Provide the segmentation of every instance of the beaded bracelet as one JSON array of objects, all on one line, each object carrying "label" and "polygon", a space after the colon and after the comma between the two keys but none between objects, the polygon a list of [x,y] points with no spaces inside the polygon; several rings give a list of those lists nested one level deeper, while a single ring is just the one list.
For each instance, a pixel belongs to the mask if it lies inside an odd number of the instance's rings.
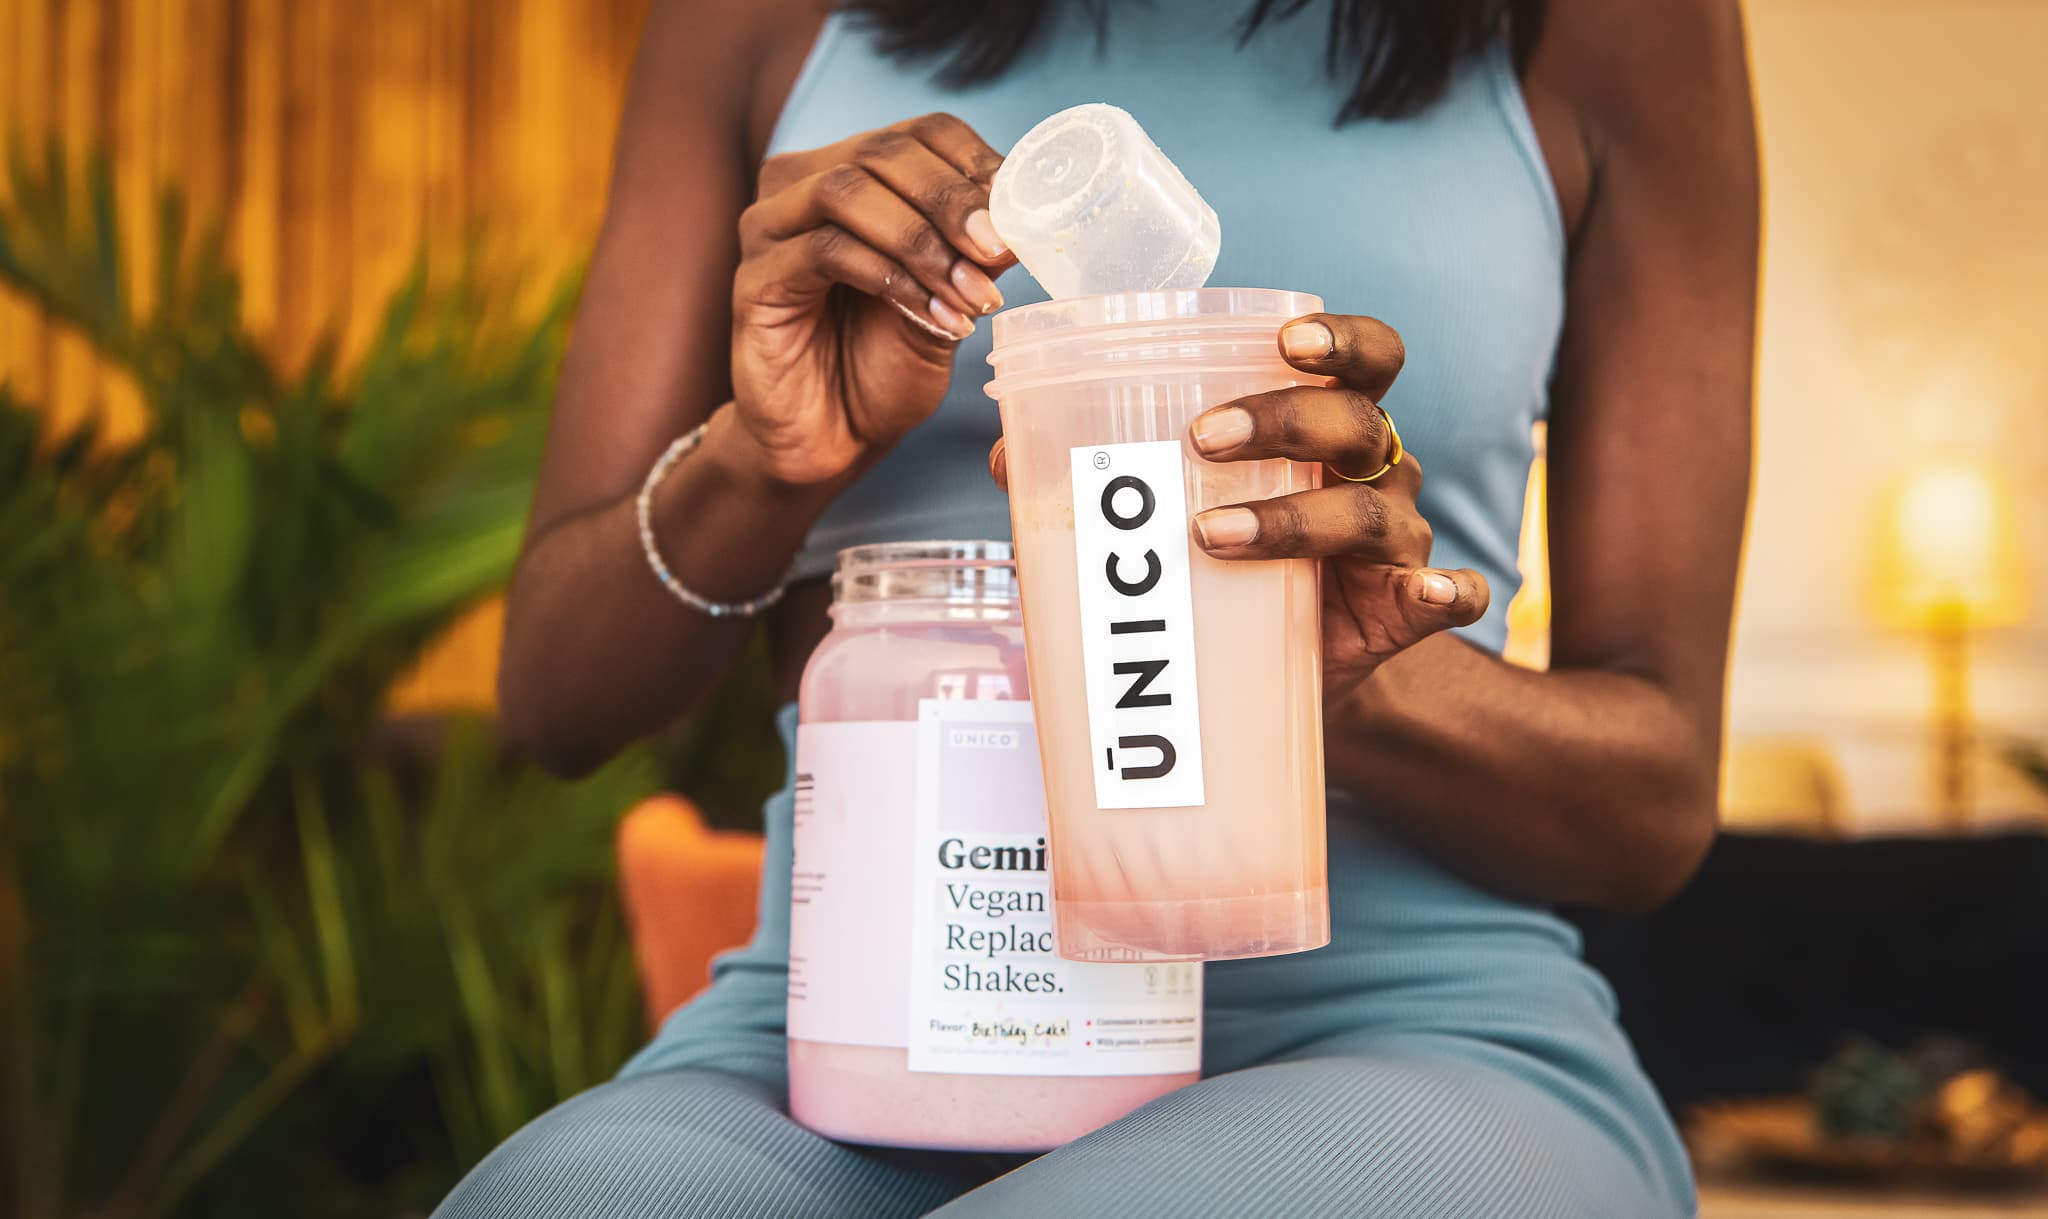
[{"label": "beaded bracelet", "polygon": [[649,566],[662,585],[684,605],[713,618],[754,616],[778,602],[786,591],[788,576],[767,592],[745,602],[723,603],[709,600],[683,586],[669,569],[659,553],[652,526],[652,494],[675,463],[700,445],[709,427],[708,420],[674,440],[650,468],[636,499],[636,513],[641,544]]}]

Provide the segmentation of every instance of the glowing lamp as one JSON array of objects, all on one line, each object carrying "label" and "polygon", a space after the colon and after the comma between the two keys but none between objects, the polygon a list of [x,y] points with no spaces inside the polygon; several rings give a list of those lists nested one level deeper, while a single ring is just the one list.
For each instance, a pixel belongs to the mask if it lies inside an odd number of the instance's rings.
[{"label": "glowing lamp", "polygon": [[1956,462],[1925,466],[1902,479],[1883,505],[1875,603],[1880,620],[1928,635],[1934,678],[1933,716],[1939,814],[1950,829],[1963,827],[1973,804],[1969,770],[1973,734],[1970,699],[1968,641],[1969,631],[2014,624],[2025,614],[2027,589],[2016,512],[2007,489],[1985,469]]}]

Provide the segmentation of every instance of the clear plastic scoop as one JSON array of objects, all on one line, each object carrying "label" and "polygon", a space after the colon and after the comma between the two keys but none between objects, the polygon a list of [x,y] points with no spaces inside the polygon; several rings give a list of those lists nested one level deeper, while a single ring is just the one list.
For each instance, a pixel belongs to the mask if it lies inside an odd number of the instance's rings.
[{"label": "clear plastic scoop", "polygon": [[1220,227],[1214,211],[1126,110],[1095,102],[1061,111],[1040,122],[1019,140],[993,178],[990,213],[997,232],[1048,294],[1056,299],[1113,292],[1199,288],[1207,282],[1220,248]]}]

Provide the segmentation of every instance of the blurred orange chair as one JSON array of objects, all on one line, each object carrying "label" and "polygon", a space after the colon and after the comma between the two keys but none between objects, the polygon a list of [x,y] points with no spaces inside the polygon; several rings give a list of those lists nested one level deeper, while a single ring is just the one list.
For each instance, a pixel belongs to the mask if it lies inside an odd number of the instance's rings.
[{"label": "blurred orange chair", "polygon": [[650,1026],[706,986],[711,958],[750,939],[755,925],[763,842],[758,834],[710,829],[689,801],[667,794],[650,798],[631,810],[618,828],[617,847],[624,912],[632,938]]}]

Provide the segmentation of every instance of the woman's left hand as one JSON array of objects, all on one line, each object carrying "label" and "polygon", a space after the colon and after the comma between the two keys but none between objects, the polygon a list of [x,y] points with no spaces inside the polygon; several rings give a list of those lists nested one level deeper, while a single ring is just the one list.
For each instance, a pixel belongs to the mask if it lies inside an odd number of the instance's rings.
[{"label": "woman's left hand", "polygon": [[[1321,559],[1323,563],[1323,698],[1347,696],[1392,654],[1448,627],[1465,627],[1487,612],[1487,578],[1474,570],[1430,568],[1430,525],[1415,508],[1415,492],[1421,491],[1421,464],[1405,452],[1398,463],[1368,483],[1329,476],[1320,490],[1200,511],[1193,520],[1195,540],[1216,559]],[[1271,457],[1320,462],[1331,469],[1361,476],[1387,464],[1395,452],[1395,437],[1377,403],[1401,372],[1405,349],[1390,325],[1341,313],[1312,313],[1280,327],[1280,352],[1297,370],[1329,376],[1328,385],[1300,385],[1249,395],[1202,412],[1188,429],[1197,452],[1211,461],[1263,461]],[[1008,487],[1004,445],[999,439],[989,455],[989,474]]]},{"label": "woman's left hand", "polygon": [[[1430,568],[1433,531],[1416,507],[1423,471],[1410,451],[1371,483],[1326,476],[1323,487],[1263,501],[1208,509],[1194,516],[1194,537],[1211,556],[1226,561],[1313,557],[1323,561],[1322,641],[1326,700],[1346,695],[1388,658],[1440,630],[1475,623],[1489,606],[1489,585],[1475,570]],[[1322,464],[1357,478],[1383,468],[1398,450],[1387,416],[1377,405],[1401,370],[1406,350],[1397,332],[1375,318],[1315,313],[1289,322],[1280,332],[1281,353],[1293,367],[1332,378],[1328,385],[1291,387],[1248,396],[1213,408],[1194,419],[1189,432],[1195,448],[1209,460],[1222,462],[1281,458]]]},{"label": "woman's left hand", "polygon": [[[1299,558],[1322,559],[1322,640],[1325,700],[1345,697],[1388,658],[1438,631],[1477,622],[1489,604],[1488,582],[1477,571],[1427,567],[1434,534],[1416,506],[1423,473],[1413,452],[1367,484],[1331,476],[1321,488],[1262,501],[1211,508],[1194,517],[1194,538],[1214,558],[1230,561]],[[1397,333],[1377,319],[1313,313],[1291,321],[1279,333],[1281,353],[1296,368],[1332,378],[1327,385],[1296,386],[1235,399],[1206,411],[1191,423],[1190,440],[1206,459],[1222,462],[1287,458],[1360,477],[1388,464],[1397,443],[1378,404],[1401,369],[1406,351]],[[999,484],[1008,485],[1002,440],[991,451],[991,471]]]}]

